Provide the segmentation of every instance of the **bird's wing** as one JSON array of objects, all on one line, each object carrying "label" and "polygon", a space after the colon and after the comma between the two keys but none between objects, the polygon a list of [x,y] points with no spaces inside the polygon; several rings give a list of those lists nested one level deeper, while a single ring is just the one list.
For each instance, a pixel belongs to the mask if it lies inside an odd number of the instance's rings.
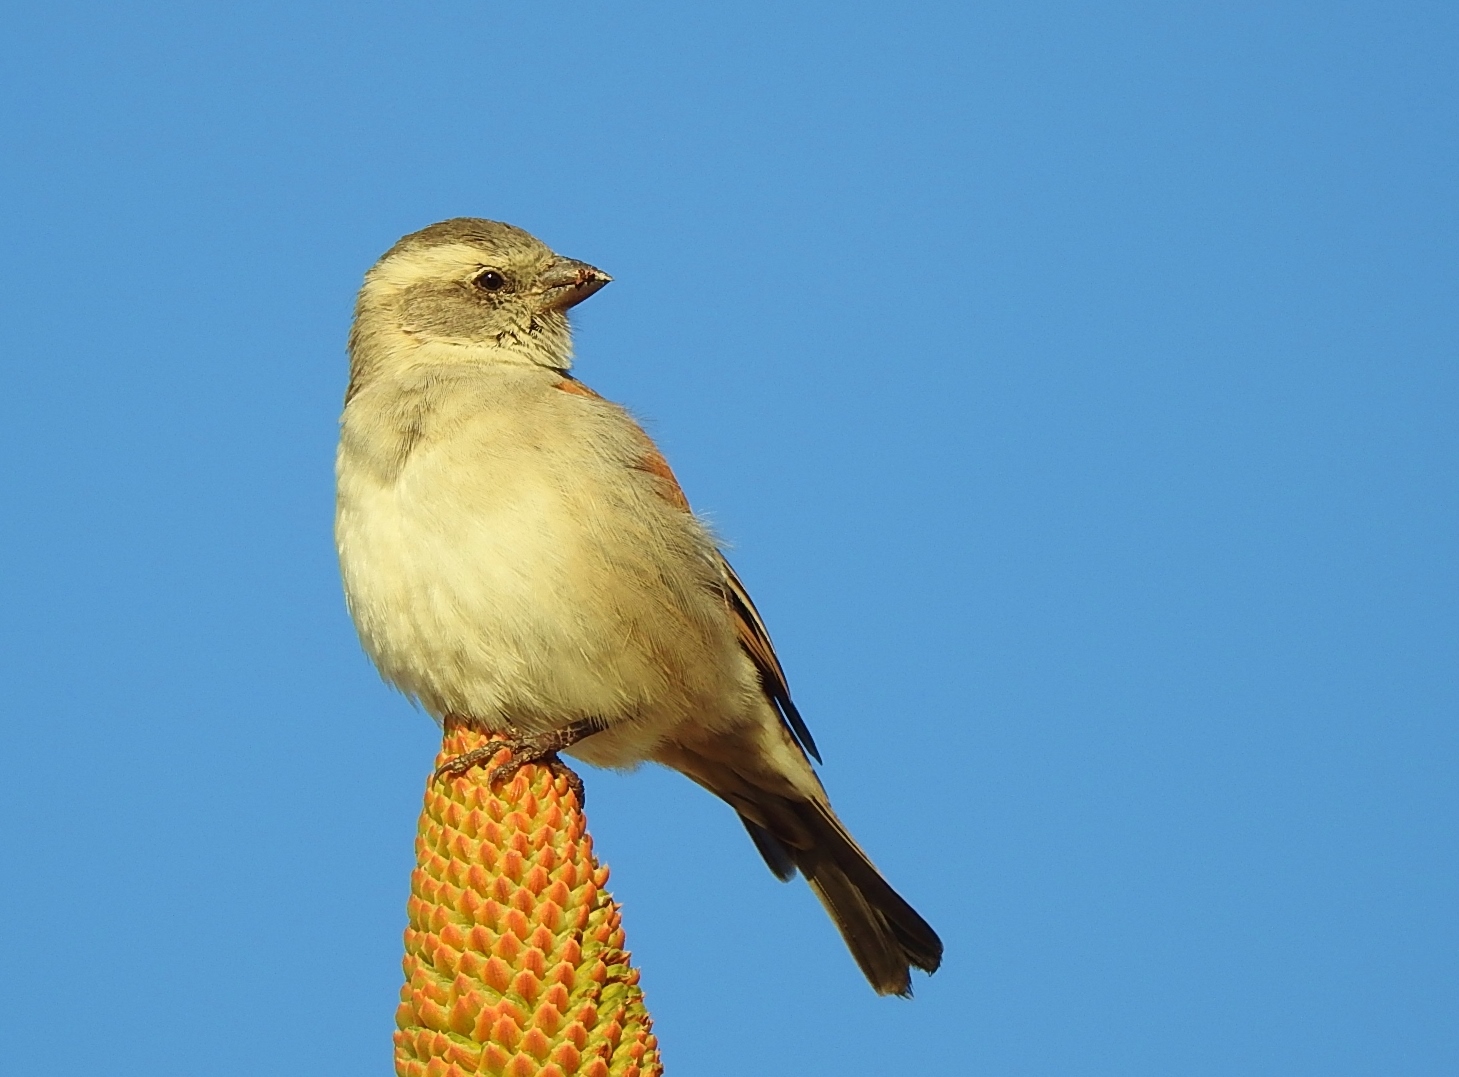
[{"label": "bird's wing", "polygon": [[741,646],[749,656],[759,672],[762,686],[783,720],[803,750],[818,762],[822,760],[813,738],[791,697],[785,674],[776,654],[767,630],[744,585],[722,554],[718,557],[726,585],[725,594]]},{"label": "bird's wing", "polygon": [[[716,552],[723,583],[721,592],[742,648],[756,667],[764,691],[801,749],[818,762],[822,760],[813,738],[791,697],[786,677],[763,621],[742,582],[722,554]],[[636,466],[659,480],[658,487],[662,497],[684,513],[692,512],[690,504],[668,462],[647,434],[643,434],[644,452]],[[566,375],[556,388],[574,395],[603,399],[600,395],[573,378]]]}]

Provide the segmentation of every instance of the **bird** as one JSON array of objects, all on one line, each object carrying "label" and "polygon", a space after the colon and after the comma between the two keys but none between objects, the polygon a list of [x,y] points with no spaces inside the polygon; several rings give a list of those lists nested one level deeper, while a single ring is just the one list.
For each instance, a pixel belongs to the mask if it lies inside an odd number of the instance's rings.
[{"label": "bird", "polygon": [[560,751],[595,767],[629,769],[649,761],[676,770],[730,804],[771,871],[782,881],[803,875],[877,994],[911,996],[911,968],[935,972],[944,946],[932,927],[890,885],[837,817],[814,767],[820,752],[796,706],[764,622],[708,526],[693,511],[665,457],[629,412],[576,380],[568,310],[610,283],[606,272],[557,254],[531,234],[507,223],[461,216],[401,237],[365,275],[348,340],[350,366],[337,455],[336,540],[347,606],[365,651],[384,678],[442,724],[463,723],[489,734],[488,745],[443,764],[439,776],[454,778],[510,749],[509,761],[490,771],[493,782],[532,762],[563,769]]}]

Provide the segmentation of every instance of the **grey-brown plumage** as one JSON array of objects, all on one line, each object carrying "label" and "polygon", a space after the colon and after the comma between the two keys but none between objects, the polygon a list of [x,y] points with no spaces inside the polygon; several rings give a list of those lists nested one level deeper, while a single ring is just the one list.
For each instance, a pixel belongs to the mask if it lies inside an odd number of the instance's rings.
[{"label": "grey-brown plumage", "polygon": [[338,458],[337,541],[349,607],[366,649],[384,676],[438,719],[468,721],[500,737],[518,758],[543,758],[560,749],[595,765],[624,768],[650,760],[679,770],[732,805],[776,876],[805,875],[873,987],[882,994],[909,994],[911,968],[935,971],[943,949],[934,931],[886,882],[837,819],[809,760],[816,750],[760,616],[652,442],[627,413],[572,378],[568,309],[610,280],[592,266],[560,257],[524,231],[498,222],[462,218],[431,226],[399,241],[366,276],[350,338],[351,369]]},{"label": "grey-brown plumage", "polygon": [[660,750],[655,759],[685,774],[732,806],[772,872],[784,882],[802,874],[835,924],[864,975],[879,994],[911,995],[910,967],[932,973],[940,966],[944,946],[932,927],[891,887],[847,831],[824,798],[803,798],[769,774],[755,775],[755,768],[745,766],[742,752],[730,750],[719,760],[688,745],[678,744]]}]

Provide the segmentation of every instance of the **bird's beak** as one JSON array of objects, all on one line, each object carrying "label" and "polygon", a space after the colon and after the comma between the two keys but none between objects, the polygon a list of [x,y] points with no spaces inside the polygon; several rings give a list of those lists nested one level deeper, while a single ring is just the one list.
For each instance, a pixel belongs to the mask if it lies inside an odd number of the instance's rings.
[{"label": "bird's beak", "polygon": [[590,265],[579,261],[563,258],[559,258],[550,264],[539,279],[542,292],[542,307],[547,310],[564,311],[588,298],[612,280],[609,275]]}]

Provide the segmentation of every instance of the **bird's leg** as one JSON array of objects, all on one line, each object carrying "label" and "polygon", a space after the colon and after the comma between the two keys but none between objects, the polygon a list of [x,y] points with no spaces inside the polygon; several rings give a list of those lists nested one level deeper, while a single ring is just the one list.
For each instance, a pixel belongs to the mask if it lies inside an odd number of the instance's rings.
[{"label": "bird's leg", "polygon": [[580,807],[585,803],[585,790],[580,777],[560,759],[557,753],[603,730],[605,726],[601,719],[589,718],[571,724],[563,728],[535,735],[524,735],[513,730],[505,733],[491,733],[491,738],[485,745],[449,759],[435,771],[434,780],[461,777],[474,768],[490,761],[504,747],[511,751],[511,759],[493,768],[488,775],[489,784],[509,780],[524,766],[535,763],[546,766],[553,775],[563,777],[575,794]]}]

